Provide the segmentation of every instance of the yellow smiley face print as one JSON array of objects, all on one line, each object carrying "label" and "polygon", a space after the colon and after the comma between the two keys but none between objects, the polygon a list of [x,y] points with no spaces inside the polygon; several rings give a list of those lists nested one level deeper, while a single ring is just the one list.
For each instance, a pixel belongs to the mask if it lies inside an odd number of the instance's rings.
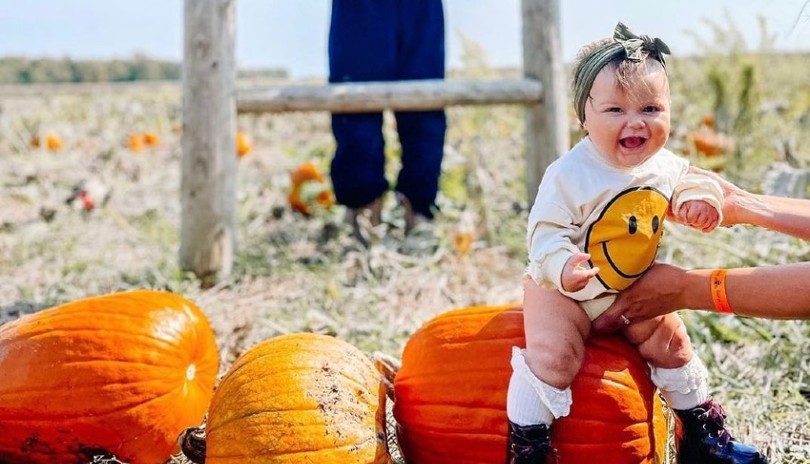
[{"label": "yellow smiley face print", "polygon": [[650,187],[637,187],[621,192],[607,204],[597,220],[590,226],[586,240],[586,249],[591,257],[590,264],[600,268],[597,278],[609,289],[621,290],[626,288],[653,264],[663,229],[663,223],[668,204],[668,198],[657,190]]}]

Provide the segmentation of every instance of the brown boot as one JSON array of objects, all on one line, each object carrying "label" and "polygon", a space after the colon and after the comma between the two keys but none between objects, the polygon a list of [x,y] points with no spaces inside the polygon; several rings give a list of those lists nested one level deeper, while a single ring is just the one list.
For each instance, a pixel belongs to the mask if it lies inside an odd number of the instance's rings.
[{"label": "brown boot", "polygon": [[507,444],[507,457],[506,464],[552,464],[557,462],[557,458],[556,451],[551,444],[549,427],[545,424],[521,426],[509,421],[509,428]]},{"label": "brown boot", "polygon": [[374,229],[382,223],[383,198],[379,198],[362,207],[349,209],[347,212],[347,222],[351,225],[354,237],[365,247],[369,247],[370,245]]},{"label": "brown boot", "polygon": [[404,215],[404,227],[406,234],[423,224],[431,224],[433,219],[419,213],[414,210],[410,200],[402,194],[398,192],[395,196],[403,209]]}]

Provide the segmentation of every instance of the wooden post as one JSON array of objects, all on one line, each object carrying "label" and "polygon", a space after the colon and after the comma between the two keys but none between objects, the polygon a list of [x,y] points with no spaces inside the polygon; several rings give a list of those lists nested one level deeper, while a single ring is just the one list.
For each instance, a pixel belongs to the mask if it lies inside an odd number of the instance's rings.
[{"label": "wooden post", "polygon": [[526,107],[525,125],[526,137],[527,189],[529,205],[534,201],[540,181],[548,165],[570,148],[567,111],[567,88],[561,46],[559,0],[522,0],[523,67],[525,78],[540,80],[543,90],[541,103]]},{"label": "wooden post", "polygon": [[235,212],[235,188],[236,166],[235,141],[236,119],[235,90],[235,0],[184,0],[183,118],[182,151],[180,266],[184,269],[192,271],[207,285],[213,284],[231,272],[234,258],[236,217]]}]

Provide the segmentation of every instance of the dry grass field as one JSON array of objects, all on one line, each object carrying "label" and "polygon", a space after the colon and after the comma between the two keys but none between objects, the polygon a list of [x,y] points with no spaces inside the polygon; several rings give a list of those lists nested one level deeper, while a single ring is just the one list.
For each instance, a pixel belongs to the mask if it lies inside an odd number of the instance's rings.
[{"label": "dry grass field", "polygon": [[[439,217],[433,237],[403,235],[401,209],[388,197],[383,224],[367,249],[352,239],[341,206],[306,218],[288,208],[289,172],[302,162],[313,161],[326,171],[333,147],[327,113],[240,116],[238,126],[252,137],[253,151],[238,162],[238,249],[233,276],[209,289],[178,268],[180,201],[180,87],[174,83],[129,85],[10,87],[0,89],[0,322],[77,298],[133,288],[158,288],[177,292],[195,301],[208,314],[219,340],[223,371],[242,352],[259,341],[284,333],[307,331],[336,335],[368,353],[379,351],[398,357],[409,335],[434,314],[456,307],[520,300],[527,204],[524,188],[522,110],[512,107],[450,108]],[[675,129],[671,145],[699,164],[719,169],[748,189],[762,190],[770,172],[787,159],[801,173],[810,158],[810,74],[806,56],[773,63],[751,60],[755,80],[746,84],[747,60],[680,62],[673,68]],[[810,327],[805,323],[726,318],[710,314],[683,314],[698,353],[710,368],[712,394],[723,402],[737,437],[760,444],[775,463],[810,463]],[[659,259],[689,267],[760,265],[806,260],[810,254],[808,243],[741,226],[704,235],[670,225]],[[709,159],[693,152],[687,136],[711,110],[734,138],[737,148],[722,157]],[[88,212],[65,203],[75,185],[92,180],[112,188],[109,201]],[[148,131],[160,136],[160,144],[135,153],[127,147],[129,134]],[[31,147],[31,136],[58,135],[64,144],[59,151]],[[399,148],[390,118],[386,127],[391,174],[396,172]],[[471,222],[476,236],[468,253],[453,240]]]}]

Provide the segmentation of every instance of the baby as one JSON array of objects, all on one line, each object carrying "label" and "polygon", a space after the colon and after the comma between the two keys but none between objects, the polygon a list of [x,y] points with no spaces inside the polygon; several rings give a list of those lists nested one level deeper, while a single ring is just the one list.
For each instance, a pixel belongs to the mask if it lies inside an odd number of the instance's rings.
[{"label": "baby", "polygon": [[[553,420],[568,414],[572,401],[570,385],[581,365],[591,322],[609,306],[617,292],[627,288],[653,264],[663,229],[664,218],[669,214],[679,222],[708,233],[721,222],[722,192],[718,184],[709,178],[688,173],[688,162],[664,148],[670,134],[670,91],[664,56],[670,50],[661,40],[635,36],[620,22],[612,38],[598,41],[581,49],[574,69],[573,98],[578,117],[588,136],[547,168],[528,221],[529,262],[524,281],[524,320],[527,350],[514,349],[507,405],[510,430],[509,463],[548,463],[555,454],[549,435]],[[722,464],[764,463],[768,460],[752,446],[736,442],[725,429],[723,408],[708,395],[707,370],[693,353],[685,326],[675,313],[644,321],[628,321],[623,333],[651,366],[651,378],[681,422],[684,433],[678,448],[678,463]]]}]

